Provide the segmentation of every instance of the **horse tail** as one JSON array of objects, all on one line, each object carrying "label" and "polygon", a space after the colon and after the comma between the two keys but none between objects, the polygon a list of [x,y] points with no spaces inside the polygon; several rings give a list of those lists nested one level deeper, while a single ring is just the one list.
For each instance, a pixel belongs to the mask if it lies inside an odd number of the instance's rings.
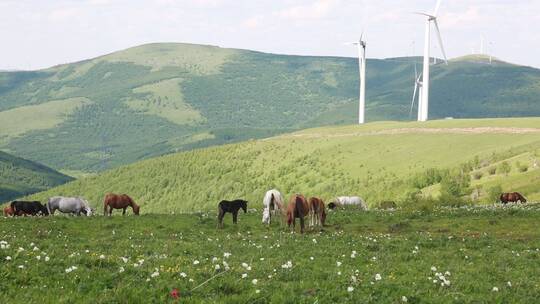
[{"label": "horse tail", "polygon": [[104,215],[107,215],[107,208],[109,204],[109,194],[107,194],[104,199]]}]

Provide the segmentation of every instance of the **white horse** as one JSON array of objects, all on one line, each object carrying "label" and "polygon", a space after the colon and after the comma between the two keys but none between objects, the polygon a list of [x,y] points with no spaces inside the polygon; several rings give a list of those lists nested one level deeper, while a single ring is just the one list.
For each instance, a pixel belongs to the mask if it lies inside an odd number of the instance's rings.
[{"label": "white horse", "polygon": [[92,216],[92,210],[87,200],[79,197],[53,197],[48,199],[47,207],[49,214],[53,215],[56,210],[58,210],[63,213],[68,213],[75,214],[79,216],[83,213],[87,216]]},{"label": "white horse", "polygon": [[284,202],[283,197],[279,191],[275,189],[267,191],[264,197],[263,202],[264,207],[263,212],[262,223],[266,224],[270,224],[272,216],[275,216],[277,211],[283,212]]},{"label": "white horse", "polygon": [[[352,206],[357,207],[362,210],[368,210],[367,204],[365,202],[362,198],[355,196],[351,197],[345,196],[341,196],[331,201],[329,205],[332,209],[336,207],[345,207]],[[330,206],[333,202],[334,205],[333,208]]]}]

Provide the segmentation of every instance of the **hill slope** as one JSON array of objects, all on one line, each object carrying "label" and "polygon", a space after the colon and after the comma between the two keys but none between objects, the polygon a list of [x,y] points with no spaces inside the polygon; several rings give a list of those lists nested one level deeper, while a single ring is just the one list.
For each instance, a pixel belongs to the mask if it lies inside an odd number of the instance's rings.
[{"label": "hill slope", "polygon": [[[0,119],[6,127],[0,128],[0,147],[58,169],[69,170],[98,171],[150,157],[176,151],[269,136],[302,128],[354,123],[357,110],[357,61],[353,58],[289,56],[197,45],[165,43],[144,45],[85,61],[32,72],[0,72]],[[433,67],[432,83],[431,118],[540,116],[540,70],[497,62],[489,66],[482,61],[464,58],[452,61],[449,66],[439,65]],[[408,120],[416,58],[394,58],[383,60],[369,60],[367,120]]]},{"label": "hill slope", "polygon": [[[489,187],[494,184],[501,185],[505,191],[521,191],[532,200],[540,200],[540,170],[532,165],[540,156],[540,119],[492,119],[488,120],[460,120],[432,121],[425,124],[385,122],[365,125],[312,129],[268,139],[191,151],[161,157],[118,168],[94,177],[79,180],[34,196],[41,199],[60,194],[85,196],[95,205],[99,206],[106,192],[129,193],[144,206],[144,212],[171,212],[213,209],[220,199],[248,198],[254,208],[258,208],[266,190],[276,187],[287,195],[298,192],[313,196],[320,196],[327,200],[338,195],[361,195],[372,205],[384,200],[401,200],[415,189],[414,178],[432,168],[441,169],[458,167],[464,163],[473,163],[477,158],[476,170],[486,170],[502,161],[509,161],[513,169],[506,175],[499,173],[475,181],[479,188],[481,199],[485,200]],[[528,168],[527,172],[521,172],[513,165],[517,159]],[[428,188],[421,190],[428,194]]]},{"label": "hill slope", "polygon": [[31,161],[25,160],[0,151],[0,202],[4,202],[12,199],[18,197],[45,190],[65,183],[74,179],[49,168]]}]

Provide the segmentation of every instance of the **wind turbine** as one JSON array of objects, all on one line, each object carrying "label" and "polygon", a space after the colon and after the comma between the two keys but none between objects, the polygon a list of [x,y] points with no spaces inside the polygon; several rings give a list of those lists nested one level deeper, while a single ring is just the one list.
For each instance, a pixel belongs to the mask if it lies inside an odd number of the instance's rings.
[{"label": "wind turbine", "polygon": [[365,107],[366,75],[366,50],[367,42],[363,38],[363,33],[362,33],[359,40],[356,42],[351,43],[351,45],[356,45],[358,49],[359,67],[360,84],[359,91],[359,111],[358,124],[365,124]]},{"label": "wind turbine", "polygon": [[441,2],[441,0],[438,0],[433,14],[421,13],[416,13],[427,17],[425,29],[425,38],[424,55],[422,79],[422,84],[420,92],[421,98],[419,99],[418,116],[418,121],[428,121],[429,103],[430,59],[431,35],[431,25],[433,21],[438,39],[439,44],[446,64],[448,64],[446,55],[443,44],[437,19],[437,17]]}]

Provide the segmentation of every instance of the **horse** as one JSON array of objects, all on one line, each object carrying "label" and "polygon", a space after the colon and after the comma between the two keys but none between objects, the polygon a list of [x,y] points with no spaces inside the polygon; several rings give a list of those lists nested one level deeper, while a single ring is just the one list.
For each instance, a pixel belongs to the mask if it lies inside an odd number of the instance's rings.
[{"label": "horse", "polygon": [[134,215],[139,215],[140,210],[140,206],[135,203],[132,198],[125,194],[119,195],[110,193],[105,195],[104,202],[104,215],[108,215],[111,216],[113,209],[123,209],[122,215],[126,215],[126,210],[129,205],[132,208]]},{"label": "horse", "polygon": [[308,201],[309,206],[310,224],[311,227],[318,226],[324,227],[325,223],[326,216],[325,205],[322,199],[315,197],[311,197]]},{"label": "horse", "polygon": [[5,217],[12,216],[14,216],[14,211],[12,207],[8,205],[3,208],[3,213]]},{"label": "horse", "polygon": [[92,216],[92,210],[87,200],[79,197],[64,197],[58,196],[56,197],[52,197],[48,199],[47,207],[49,214],[54,215],[55,211],[58,210],[63,213],[75,214],[79,216],[83,213],[87,216]]},{"label": "horse", "polygon": [[48,210],[45,205],[41,204],[41,202],[37,201],[13,201],[10,205],[11,209],[12,209],[15,216],[30,215],[45,215],[45,216],[49,215]]},{"label": "horse", "polygon": [[526,198],[519,193],[518,192],[515,192],[511,193],[505,193],[501,194],[500,199],[501,202],[506,205],[506,204],[510,202],[515,203],[519,202],[522,203],[527,203],[527,202]]},{"label": "horse", "polygon": [[330,209],[334,209],[338,207],[342,207],[353,206],[357,207],[362,210],[368,210],[367,206],[365,202],[362,198],[356,196],[350,197],[346,196],[342,196],[334,199],[330,202],[328,206]]},{"label": "horse", "polygon": [[267,191],[264,197],[263,202],[264,207],[263,212],[262,223],[270,225],[271,221],[271,217],[274,215],[275,216],[277,210],[283,212],[284,201],[282,196],[280,192],[275,189]]},{"label": "horse", "polygon": [[309,207],[308,203],[306,199],[303,195],[299,194],[295,194],[290,198],[289,203],[287,207],[287,222],[289,229],[292,223],[292,232],[295,228],[295,222],[296,218],[300,219],[301,228],[301,232],[303,235],[305,227],[304,222],[304,217],[308,215],[309,211]]},{"label": "horse", "polygon": [[232,213],[233,217],[233,223],[237,225],[237,220],[238,212],[240,208],[245,212],[243,213],[247,213],[247,206],[248,202],[244,200],[240,199],[239,199],[231,201],[223,200],[218,204],[218,228],[223,228],[223,219],[226,213]]}]

